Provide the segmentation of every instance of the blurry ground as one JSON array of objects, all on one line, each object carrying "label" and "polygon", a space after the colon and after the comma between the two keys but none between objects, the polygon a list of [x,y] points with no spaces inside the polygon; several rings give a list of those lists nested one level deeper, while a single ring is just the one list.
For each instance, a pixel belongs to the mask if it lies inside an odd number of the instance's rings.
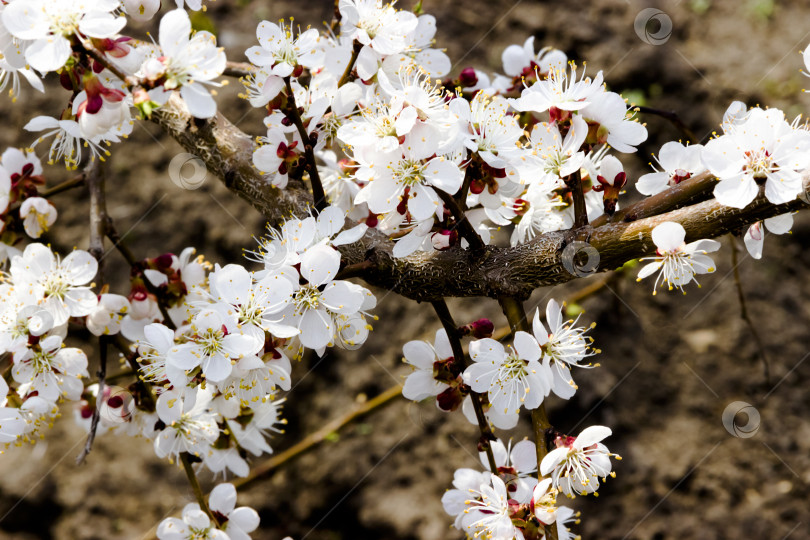
[{"label": "blurry ground", "polygon": [[[610,284],[611,290],[585,301],[584,321],[597,321],[594,337],[602,351],[600,369],[576,373],[580,391],[568,404],[550,398],[550,416],[558,430],[576,432],[587,424],[604,424],[614,429],[608,445],[624,457],[598,497],[573,501],[583,515],[578,531],[586,538],[621,539],[807,538],[810,527],[810,419],[808,415],[810,288],[808,281],[810,222],[805,215],[787,237],[767,237],[764,261],[741,257],[740,269],[751,312],[771,356],[771,381],[766,385],[751,334],[740,318],[728,246],[718,256],[719,271],[683,297],[678,294],[650,296],[650,283],[636,284],[631,276]],[[700,136],[711,132],[732,98],[786,108],[790,117],[807,108],[799,51],[810,41],[806,20],[810,11],[802,1],[694,0],[665,2],[425,0],[425,8],[439,20],[439,42],[460,65],[498,67],[501,49],[535,34],[538,45],[552,45],[588,62],[588,73],[604,70],[607,83],[655,107],[675,109]],[[472,453],[477,431],[458,415],[441,415],[432,404],[414,405],[399,399],[240,495],[240,502],[259,509],[263,527],[253,538],[329,540],[459,538],[438,503],[457,466],[477,466]],[[179,470],[157,459],[147,442],[100,436],[86,466],[73,465],[84,436],[66,413],[34,453],[10,452],[0,458],[0,538],[141,538],[163,517],[193,499]],[[113,149],[109,210],[137,254],[151,256],[193,245],[215,262],[235,261],[261,230],[263,220],[211,178],[198,191],[185,191],[171,184],[165,168],[180,148],[150,125],[138,125],[128,145]],[[280,451],[348,409],[360,395],[375,396],[407,373],[398,359],[402,343],[436,330],[438,324],[430,308],[380,294],[379,318],[369,343],[358,353],[335,351],[322,361],[310,357],[295,368],[296,387],[287,400],[288,433],[273,442]],[[256,21],[294,15],[299,23],[317,25],[331,16],[330,1],[242,2],[219,0],[208,10],[232,59],[252,42]],[[0,101],[6,130],[0,132],[2,147],[30,142],[18,129],[35,113],[57,114],[57,106],[30,92],[14,106]],[[87,247],[85,194],[77,192],[60,197],[59,248]],[[724,407],[736,400],[752,403],[762,416],[759,431],[753,438],[733,438],[720,424]],[[633,20],[643,7],[662,8],[674,24],[671,39],[657,46],[643,42],[633,30]],[[680,135],[662,119],[650,118],[651,142],[636,155],[621,157],[635,179],[659,144]],[[228,97],[220,107],[247,131],[259,134],[261,114]],[[503,325],[494,302],[451,301],[459,320],[481,316],[481,306]],[[581,281],[552,290],[539,290],[529,306],[564,296],[587,282]],[[530,432],[522,424],[510,435],[518,440]],[[116,253],[107,262],[120,269]]]}]

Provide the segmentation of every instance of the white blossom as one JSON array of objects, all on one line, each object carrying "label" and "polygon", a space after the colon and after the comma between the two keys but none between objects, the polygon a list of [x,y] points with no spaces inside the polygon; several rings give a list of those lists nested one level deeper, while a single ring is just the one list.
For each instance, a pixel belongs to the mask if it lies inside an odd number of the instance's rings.
[{"label": "white blossom", "polygon": [[794,199],[803,192],[802,172],[810,165],[810,133],[807,129],[788,123],[779,109],[768,109],[752,108],[742,119],[727,125],[725,134],[707,142],[702,156],[704,165],[721,181],[715,186],[714,195],[721,204],[737,208],[743,208],[752,202],[759,192],[758,182],[764,182],[766,198],[773,204],[782,204]]},{"label": "white blossom", "polygon": [[438,395],[450,386],[446,383],[434,379],[435,371],[435,363],[453,361],[453,353],[445,329],[440,329],[436,333],[433,345],[421,340],[408,341],[403,347],[404,359],[406,363],[415,368],[413,372],[409,374],[403,386],[402,395],[407,399],[418,401]]},{"label": "white blossom", "polygon": [[589,329],[576,326],[578,320],[564,320],[562,307],[552,298],[548,303],[546,309],[547,330],[540,319],[539,308],[535,313],[532,325],[534,337],[543,349],[543,365],[548,367],[552,376],[551,390],[562,399],[569,399],[575,392],[577,387],[572,378],[570,371],[570,367],[592,367],[581,363],[584,359],[600,352],[590,347],[592,340],[585,334]]},{"label": "white blossom", "polygon": [[216,486],[211,492],[209,498],[209,509],[221,515],[226,519],[223,528],[230,540],[250,540],[249,534],[258,528],[260,520],[258,513],[252,508],[245,506],[236,508],[237,492],[233,484],[225,483]]},{"label": "white blossom", "polygon": [[678,288],[685,294],[684,286],[693,281],[697,282],[694,276],[698,274],[713,273],[715,270],[714,261],[706,254],[716,251],[720,248],[720,242],[713,240],[699,240],[688,244],[684,241],[686,233],[684,227],[674,222],[665,222],[656,226],[651,233],[652,239],[657,248],[656,256],[639,259],[643,261],[652,261],[640,269],[638,276],[638,281],[658,271],[658,275],[654,284],[653,294],[656,294],[659,283],[666,282],[669,289]]},{"label": "white blossom", "polygon": [[219,430],[215,416],[207,409],[211,399],[210,391],[193,388],[167,390],[158,397],[156,406],[157,414],[166,427],[160,432],[154,442],[156,455],[161,458],[166,457],[177,459],[180,453],[187,452],[198,456],[204,453],[207,446],[213,443],[219,435]]},{"label": "white blossom", "polygon": [[689,178],[706,170],[701,160],[702,156],[703,146],[698,144],[686,145],[676,142],[668,142],[662,146],[656,159],[661,170],[641,176],[636,183],[636,187],[641,194],[648,195],[654,195]]},{"label": "white blossom", "polygon": [[760,259],[762,255],[766,230],[773,234],[781,235],[790,232],[793,225],[793,214],[788,213],[763,220],[755,223],[749,227],[744,236],[744,243],[749,254],[755,259]]},{"label": "white blossom", "polygon": [[505,349],[499,342],[489,338],[473,341],[470,345],[470,356],[473,364],[464,371],[464,381],[477,393],[487,392],[490,404],[497,410],[505,414],[516,414],[523,405],[529,410],[537,408],[550,391],[551,374],[548,367],[540,363],[542,352],[536,340],[528,333],[520,331],[515,334],[514,348]]},{"label": "white blossom", "polygon": [[568,496],[573,497],[574,493],[583,494],[595,493],[600,484],[599,479],[603,479],[612,474],[612,464],[609,458],[614,456],[601,441],[611,434],[611,430],[603,426],[592,426],[585,429],[576,437],[558,437],[556,442],[557,447],[546,455],[543,459],[540,468],[541,473],[545,476],[550,475],[554,486]]},{"label": "white blossom", "polygon": [[44,73],[57,70],[65,65],[71,54],[70,37],[81,35],[94,38],[109,38],[118,33],[126,23],[125,17],[116,17],[112,12],[120,7],[119,0],[23,0],[17,0],[6,6],[2,13],[2,21],[7,30],[17,39],[33,41],[25,52],[26,59],[32,68]]},{"label": "white blossom", "polygon": [[48,200],[40,197],[30,197],[24,200],[20,208],[20,217],[23,218],[23,224],[25,232],[32,238],[37,239],[44,233],[48,231],[55,222],[57,218],[57,210]]},{"label": "white blossom", "polygon": [[80,317],[88,315],[95,309],[98,301],[96,296],[86,284],[96,275],[98,263],[87,251],[75,250],[64,259],[60,259],[47,247],[41,244],[29,244],[21,255],[12,259],[10,272],[16,292],[28,302],[39,305],[52,315],[54,325],[59,326],[67,322],[69,317]]}]

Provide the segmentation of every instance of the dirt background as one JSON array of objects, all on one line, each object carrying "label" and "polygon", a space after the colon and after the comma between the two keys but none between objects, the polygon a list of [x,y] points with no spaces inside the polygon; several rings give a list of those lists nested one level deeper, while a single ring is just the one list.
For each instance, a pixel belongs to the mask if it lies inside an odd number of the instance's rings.
[{"label": "dirt background", "polygon": [[[808,417],[810,290],[808,279],[810,220],[801,215],[791,235],[767,238],[764,261],[754,261],[744,254],[739,265],[750,311],[770,355],[771,378],[766,382],[751,333],[741,319],[728,246],[717,256],[719,270],[684,297],[678,294],[650,295],[650,283],[636,284],[631,274],[612,281],[607,289],[583,302],[585,321],[594,321],[602,368],[576,373],[580,390],[570,402],[549,399],[549,414],[558,430],[576,432],[587,424],[604,424],[614,429],[608,445],[624,457],[597,498],[578,498],[571,504],[583,513],[577,531],[585,538],[621,539],[810,538],[810,424]],[[699,136],[711,133],[731,99],[782,107],[792,116],[808,108],[799,53],[810,40],[807,24],[810,7],[803,1],[723,0],[558,2],[461,0],[424,2],[427,10],[438,17],[438,41],[459,65],[498,68],[501,49],[534,34],[538,44],[559,47],[575,59],[587,59],[589,73],[602,69],[610,86],[656,107],[676,110]],[[415,405],[398,399],[242,493],[239,500],[261,512],[259,539],[416,539],[461,538],[438,503],[457,466],[475,467],[476,430],[458,415],[442,415],[431,403]],[[33,452],[9,452],[0,458],[0,539],[147,538],[155,524],[193,499],[180,470],[156,458],[146,441],[101,435],[86,465],[77,467],[73,461],[84,438],[67,411]],[[211,178],[197,191],[184,191],[170,182],[166,167],[181,148],[149,124],[138,124],[128,144],[113,149],[108,197],[111,214],[136,254],[147,257],[193,245],[215,262],[235,261],[263,228],[262,218]],[[408,370],[399,362],[402,343],[434,332],[439,325],[430,308],[380,293],[379,320],[367,345],[356,354],[335,350],[322,360],[308,356],[295,369],[296,387],[287,397],[288,432],[272,441],[279,451],[403,378]],[[258,20],[294,16],[299,23],[317,26],[331,15],[330,1],[217,1],[208,12],[231,59],[240,59]],[[0,101],[2,146],[28,144],[32,139],[18,130],[34,113],[56,114],[60,105],[29,91],[16,105]],[[78,191],[59,197],[59,237],[51,240],[57,248],[86,247],[86,194]],[[751,438],[733,438],[720,423],[723,409],[737,399],[753,404],[761,416],[759,431]],[[660,7],[673,22],[672,36],[662,45],[645,44],[633,30],[633,20],[645,7]],[[665,121],[649,117],[650,141],[635,155],[621,157],[634,179],[643,172],[651,152],[680,134]],[[260,134],[261,114],[235,98],[237,83],[221,91],[221,108],[246,131]],[[451,301],[459,322],[486,314],[504,325],[495,302]],[[563,298],[589,281],[582,280],[558,288],[538,290],[528,307]],[[504,436],[519,440],[530,433],[527,422]],[[67,174],[55,167],[47,173],[54,184]],[[111,273],[123,267],[113,252],[108,259]]]}]

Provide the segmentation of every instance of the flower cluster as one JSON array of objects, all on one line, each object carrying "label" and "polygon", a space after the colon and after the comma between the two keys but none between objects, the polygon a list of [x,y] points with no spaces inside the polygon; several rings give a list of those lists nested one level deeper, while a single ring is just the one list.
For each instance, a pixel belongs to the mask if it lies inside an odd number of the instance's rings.
[{"label": "flower cluster", "polygon": [[[736,208],[744,208],[752,203],[764,185],[763,195],[772,204],[788,203],[801,196],[806,197],[805,175],[810,163],[810,132],[799,116],[791,122],[787,121],[783,112],[777,109],[748,108],[744,103],[735,101],[726,110],[722,124],[723,134],[715,137],[705,145],[695,144],[686,146],[676,142],[668,142],[661,147],[657,160],[660,170],[642,176],[635,185],[643,195],[655,195],[697,175],[712,174],[718,181],[714,188],[714,196],[719,203]],[[663,266],[661,277],[673,288],[683,289],[683,285],[693,280],[693,275],[715,271],[711,259],[689,256],[695,250],[704,253],[717,250],[720,245],[713,241],[703,241],[682,247],[684,235],[683,227],[671,222],[652,235],[658,251],[657,266],[649,265],[638,275],[641,279]],[[762,256],[765,229],[775,234],[784,234],[792,228],[793,220],[790,213],[751,224],[744,237],[746,247],[753,258],[758,259]]]},{"label": "flower cluster", "polygon": [[[557,495],[561,490],[556,481],[549,478],[538,481],[535,475],[537,470],[537,457],[535,443],[524,440],[508,447],[499,440],[491,443],[497,469],[483,472],[473,469],[463,468],[455,471],[452,489],[448,490],[442,497],[442,503],[446,512],[455,519],[454,526],[466,533],[468,538],[482,537],[503,540],[512,540],[516,538],[541,538],[544,526],[556,525],[558,537],[566,540],[575,538],[567,525],[575,514],[570,508],[557,504]],[[490,468],[482,452],[481,461],[485,468]]]},{"label": "flower cluster", "polygon": [[229,483],[218,484],[211,492],[208,501],[208,508],[210,515],[201,509],[199,503],[189,503],[182,509],[182,515],[180,519],[172,517],[164,519],[159,525],[156,533],[159,540],[185,540],[198,539],[221,540],[249,540],[249,534],[258,528],[260,520],[258,513],[248,506],[236,507],[237,494],[234,485]]},{"label": "flower cluster", "polygon": [[[0,2],[0,88],[17,100],[23,79],[42,92],[44,76],[53,73],[66,93],[62,112],[32,118],[23,129],[41,134],[29,149],[7,149],[0,158],[0,352],[10,363],[0,383],[0,442],[5,449],[35,441],[69,401],[78,423],[94,434],[117,432],[148,440],[158,457],[216,474],[248,477],[252,460],[272,452],[270,437],[282,431],[281,406],[292,387],[293,363],[308,349],[322,357],[330,346],[356,350],[366,342],[376,298],[369,289],[346,279],[377,263],[357,256],[350,244],[389,248],[393,258],[429,259],[444,249],[473,258],[496,251],[485,246],[502,240],[514,247],[594,220],[613,221],[630,178],[617,154],[635,153],[648,136],[635,108],[605,85],[601,71],[589,77],[559,49],[535,47],[534,37],[502,51],[500,74],[467,68],[452,76],[450,58],[435,45],[436,18],[377,0],[339,0],[333,25],[327,32],[296,26],[293,21],[262,21],[256,28],[257,43],[244,51],[249,64],[229,66],[213,32],[194,29],[187,10],[203,10],[203,0],[179,0],[159,18],[157,41],[143,42],[122,34],[128,21],[149,22],[162,9],[160,0],[7,0]],[[76,169],[85,158],[104,160],[111,147],[163,106],[166,118],[182,117],[190,131],[220,123],[215,96],[225,72],[245,72],[243,98],[265,113],[261,135],[248,153],[268,198],[311,187],[313,208],[270,229],[247,256],[256,266],[209,263],[192,248],[139,260],[122,248],[130,268],[128,291],[116,295],[107,283],[95,283],[101,254],[77,249],[63,257],[45,243],[58,215],[34,149],[49,137],[48,159]],[[522,409],[540,419],[549,395],[568,400],[577,392],[572,369],[598,367],[588,359],[600,352],[577,317],[553,300],[507,343],[493,339],[493,324],[484,318],[456,329],[448,324],[429,341],[410,341],[403,346],[404,361],[414,368],[401,389],[407,400],[434,400],[442,411],[459,410],[481,429],[482,471],[460,468],[442,502],[458,529],[471,537],[540,539],[549,525],[565,540],[575,512],[557,503],[557,495],[595,494],[602,480],[613,474],[607,427],[591,426],[574,438],[549,428],[534,434],[556,448],[546,454],[531,441],[503,444],[491,431],[517,428]],[[733,102],[724,115],[721,132],[704,145],[668,142],[659,149],[652,171],[634,182],[640,194],[662,199],[690,184],[709,180],[716,203],[739,209],[763,202],[786,206],[781,214],[745,224],[744,243],[754,258],[761,258],[765,233],[786,234],[793,225],[790,202],[807,197],[806,176],[810,166],[810,128],[780,111]],[[652,218],[656,226],[633,241],[656,251],[638,273],[639,281],[655,274],[654,295],[661,284],[679,290],[716,268],[710,254],[721,246],[666,216]],[[223,484],[159,525],[159,539],[247,539],[260,523],[255,510],[236,506],[236,487]],[[102,361],[116,348],[126,386],[90,382],[86,352],[66,344],[72,327],[97,337]],[[803,56],[810,71],[810,46]]]},{"label": "flower cluster", "polygon": [[12,256],[9,271],[2,285],[2,313],[0,317],[0,349],[11,356],[11,387],[4,383],[0,390],[3,407],[2,415],[10,420],[2,423],[0,430],[4,444],[34,441],[36,435],[56,415],[58,403],[64,400],[76,401],[81,398],[84,388],[82,378],[87,377],[87,357],[81,349],[63,346],[70,317],[86,317],[95,311],[98,302],[89,285],[97,270],[97,262],[88,252],[76,250],[63,259],[42,244],[34,243],[27,246],[23,252]]},{"label": "flower cluster", "polygon": [[[566,68],[567,56],[556,50],[535,53],[531,39],[523,47],[511,46],[504,53],[504,76],[465,70],[459,80],[436,80],[450,67],[445,54],[431,47],[436,23],[430,15],[417,16],[376,0],[341,1],[341,38],[320,35],[314,30],[297,31],[291,24],[263,21],[257,29],[258,44],[245,53],[258,70],[246,79],[246,97],[256,107],[267,107],[266,131],[252,161],[274,186],[285,188],[290,178],[305,179],[316,172],[330,202],[344,210],[350,218],[396,238],[395,257],[405,257],[417,251],[442,250],[469,243],[455,231],[458,220],[468,219],[486,243],[493,226],[515,225],[512,245],[529,241],[538,234],[570,227],[574,216],[571,182],[575,175],[582,177],[590,217],[613,212],[627,178],[619,161],[607,154],[609,147],[629,153],[646,138],[646,129],[633,119],[620,95],[605,90],[600,72],[595,79],[576,76],[576,67]],[[317,171],[308,170],[310,150],[317,160]],[[520,79],[527,85],[518,99],[506,95],[520,91]],[[311,76],[307,85],[300,83],[304,71]]]},{"label": "flower cluster", "polygon": [[[116,431],[152,440],[157,455],[175,460],[191,454],[199,465],[217,473],[249,474],[248,458],[272,452],[266,437],[282,430],[280,392],[291,389],[292,371],[289,355],[299,356],[303,346],[321,353],[332,343],[355,349],[364,342],[370,329],[365,312],[375,306],[374,296],[365,288],[337,278],[341,256],[334,246],[353,241],[366,230],[364,225],[342,232],[346,214],[337,207],[329,207],[315,217],[289,221],[263,241],[256,258],[264,265],[254,273],[239,264],[210,265],[189,248],[179,255],[168,254],[138,262],[132,269],[130,292],[126,295],[92,292],[90,283],[97,270],[97,260],[85,251],[75,251],[63,259],[41,244],[31,244],[11,258],[9,272],[3,283],[0,347],[13,358],[12,385],[2,387],[2,441],[7,445],[32,439],[53,418],[61,401],[77,401],[76,419],[89,430],[96,416],[100,431]],[[83,384],[89,360],[81,349],[63,347],[69,320],[83,322],[92,334],[116,339],[122,353],[132,358],[141,380],[125,388]]]},{"label": "flower cluster", "polygon": [[[577,326],[577,320],[566,320],[560,305],[552,299],[547,306],[544,325],[537,310],[532,325],[532,332],[516,331],[512,346],[505,346],[491,338],[492,324],[481,320],[460,329],[460,335],[473,335],[469,347],[470,364],[467,368],[458,365],[446,330],[437,331],[433,344],[423,341],[409,341],[403,348],[405,361],[415,369],[407,378],[403,387],[403,396],[416,401],[434,397],[439,408],[447,411],[456,409],[460,404],[468,420],[474,424],[478,423],[471,399],[481,400],[487,422],[499,429],[511,429],[518,425],[520,409],[534,410],[541,406],[545,398],[552,392],[566,400],[572,397],[577,388],[571,376],[571,367],[597,367],[584,361],[598,352],[587,335],[588,329]],[[547,454],[541,465],[542,481],[538,481],[537,453],[534,442],[522,441],[507,448],[500,440],[489,444],[495,470],[484,472],[468,469],[456,470],[453,487],[441,498],[446,512],[455,518],[455,527],[466,532],[469,538],[539,538],[544,526],[555,524],[560,538],[572,538],[566,525],[573,515],[573,511],[556,503],[556,494],[595,493],[600,479],[611,473],[610,454],[600,441],[611,432],[597,425],[587,429],[577,438],[560,435],[555,438],[558,449]],[[481,463],[489,469],[489,456],[481,451]]]},{"label": "flower cluster", "polygon": [[[131,39],[120,34],[127,22],[119,0],[107,0],[89,3],[71,0],[43,1],[13,0],[0,7],[0,69],[0,90],[10,83],[12,96],[18,96],[21,75],[40,91],[44,89],[38,76],[58,71],[62,86],[73,93],[68,105],[58,116],[37,116],[25,126],[25,130],[43,133],[35,145],[46,138],[53,137],[49,153],[50,162],[63,161],[70,168],[76,168],[82,161],[82,148],[88,148],[92,159],[104,159],[109,153],[106,147],[130,135],[134,124],[131,109],[134,105],[144,117],[167,102],[173,91],[178,90],[189,112],[199,118],[210,118],[216,113],[216,105],[205,85],[218,85],[213,80],[225,70],[225,54],[217,46],[213,35],[204,31],[193,33],[187,11],[180,9],[168,12],[161,20],[158,44],[132,43]],[[124,2],[124,12],[138,20],[146,20],[156,13],[160,2]]]}]

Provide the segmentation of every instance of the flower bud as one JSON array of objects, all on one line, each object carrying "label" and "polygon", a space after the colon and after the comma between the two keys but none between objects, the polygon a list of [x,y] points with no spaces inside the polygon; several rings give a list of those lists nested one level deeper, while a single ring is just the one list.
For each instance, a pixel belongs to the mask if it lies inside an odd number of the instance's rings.
[{"label": "flower bud", "polygon": [[475,87],[478,83],[478,78],[474,68],[469,67],[462,70],[459,76],[459,82],[462,87],[466,88]]},{"label": "flower bud", "polygon": [[488,319],[482,318],[460,328],[459,330],[463,336],[470,335],[476,339],[491,338],[494,331],[494,324]]}]

